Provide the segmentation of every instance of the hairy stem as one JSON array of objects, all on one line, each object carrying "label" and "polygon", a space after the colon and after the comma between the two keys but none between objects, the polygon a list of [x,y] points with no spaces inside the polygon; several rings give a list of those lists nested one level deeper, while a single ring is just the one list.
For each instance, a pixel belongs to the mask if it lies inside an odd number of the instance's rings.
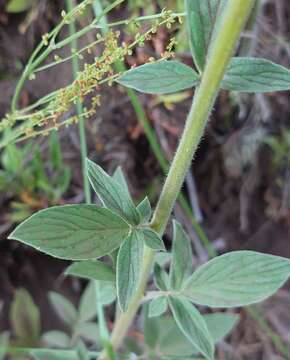
[{"label": "hairy stem", "polygon": [[[161,235],[162,235],[168,222],[173,207],[181,188],[195,152],[202,136],[211,111],[219,90],[226,68],[237,45],[242,30],[254,3],[254,0],[236,0],[228,3],[224,16],[223,23],[217,35],[209,56],[200,84],[193,101],[192,105],[181,140],[171,166],[152,220],[151,227]],[[131,302],[127,311],[120,316],[115,325],[111,338],[111,343],[115,349],[121,345],[129,327],[133,320],[145,291],[147,282],[154,259],[154,251],[146,247],[144,255],[143,268],[140,283],[134,297]],[[100,359],[106,359],[106,355],[103,353]]]}]

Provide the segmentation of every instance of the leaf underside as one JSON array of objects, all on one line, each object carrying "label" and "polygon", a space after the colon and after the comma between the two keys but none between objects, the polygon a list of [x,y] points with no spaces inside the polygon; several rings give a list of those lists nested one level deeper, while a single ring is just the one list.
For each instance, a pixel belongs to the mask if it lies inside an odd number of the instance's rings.
[{"label": "leaf underside", "polygon": [[240,57],[232,58],[222,83],[222,89],[241,92],[262,93],[289,90],[290,88],[290,70],[282,66],[265,59],[260,58]]},{"label": "leaf underside", "polygon": [[175,61],[162,61],[154,63],[149,63],[130,70],[119,77],[116,81],[122,85],[139,91],[144,93],[157,94],[173,93],[194,87],[199,81],[199,76],[192,68],[182,63]]},{"label": "leaf underside", "polygon": [[66,205],[62,206],[52,207],[38,212],[19,225],[9,237],[9,239],[17,240],[33,247],[40,251],[61,259],[78,260],[84,260],[98,258],[107,254],[118,248],[129,232],[129,225],[122,218],[105,208],[101,208],[94,205]]},{"label": "leaf underside", "polygon": [[182,293],[195,303],[212,307],[234,307],[243,306],[259,302],[274,294],[284,283],[290,274],[290,260],[281,257],[250,251],[235,251],[215,258],[197,269],[185,284]]},{"label": "leaf underside", "polygon": [[222,18],[222,14],[225,6],[228,0],[186,0],[186,7],[189,37],[193,59],[200,72],[203,71],[210,48]]},{"label": "leaf underside", "polygon": [[177,325],[190,342],[209,360],[213,360],[214,356],[214,345],[213,340],[210,334],[204,319],[197,309],[188,300],[174,297],[170,297],[169,300],[170,307]]},{"label": "leaf underside", "polygon": [[84,261],[76,262],[69,266],[65,271],[65,275],[71,275],[87,279],[106,281],[115,282],[115,274],[112,268],[100,261],[96,260],[88,260]]},{"label": "leaf underside", "polygon": [[123,189],[125,188],[120,184],[121,179],[120,174],[116,174],[118,181],[108,175],[102,168],[93,162],[88,159],[87,160],[88,176],[91,184],[96,193],[107,208],[117,213],[131,224],[135,225],[139,224],[140,220],[139,214],[134,205],[127,188]]},{"label": "leaf underside", "polygon": [[124,241],[119,250],[117,261],[117,292],[119,304],[122,311],[126,311],[127,307],[136,291],[139,281],[140,274],[142,266],[143,255],[144,241],[143,234],[137,230],[133,230],[126,240]]}]

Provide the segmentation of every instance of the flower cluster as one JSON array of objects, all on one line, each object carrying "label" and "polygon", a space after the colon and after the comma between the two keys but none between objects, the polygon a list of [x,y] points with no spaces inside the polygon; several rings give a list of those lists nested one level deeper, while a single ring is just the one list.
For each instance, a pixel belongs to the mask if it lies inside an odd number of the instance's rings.
[{"label": "flower cluster", "polygon": [[[138,32],[136,33],[132,42],[128,44],[124,42],[120,44],[120,31],[109,31],[106,36],[96,34],[96,41],[84,48],[90,54],[95,43],[103,43],[104,47],[103,53],[91,63],[85,63],[82,71],[78,73],[77,77],[70,85],[55,92],[38,101],[36,105],[47,105],[31,114],[25,109],[7,115],[0,123],[0,132],[8,128],[12,128],[16,122],[21,124],[14,129],[13,139],[21,140],[41,134],[46,135],[53,129],[58,129],[63,126],[67,126],[78,121],[77,116],[67,116],[66,114],[70,113],[73,106],[79,101],[83,103],[85,98],[89,97],[89,108],[84,107],[84,111],[83,116],[87,118],[94,114],[101,101],[100,94],[94,95],[98,91],[101,84],[108,83],[110,86],[120,74],[114,72],[114,62],[125,60],[126,56],[132,55],[133,48],[137,46],[142,46],[145,42],[150,40],[160,26],[170,27],[177,20],[170,11],[164,10],[161,17],[153,23],[151,27],[144,33]],[[161,55],[161,59],[167,59],[174,56],[173,48],[176,42],[175,38],[171,38],[165,52]],[[80,51],[74,51],[71,56],[82,56]],[[56,55],[55,61],[59,62],[63,60]],[[67,15],[63,13],[63,17],[65,20]],[[156,61],[153,57],[149,61]]]}]

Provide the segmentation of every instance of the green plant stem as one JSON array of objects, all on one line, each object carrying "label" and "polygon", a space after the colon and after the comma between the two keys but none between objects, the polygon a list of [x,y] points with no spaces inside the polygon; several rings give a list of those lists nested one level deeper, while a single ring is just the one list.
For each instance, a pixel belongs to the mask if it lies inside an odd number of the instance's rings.
[{"label": "green plant stem", "polygon": [[[182,137],[165,183],[158,203],[153,216],[151,227],[161,235],[163,234],[171,213],[173,207],[181,188],[195,152],[202,136],[211,110],[219,90],[220,84],[224,75],[226,68],[237,45],[242,30],[254,3],[254,0],[237,0],[229,2],[226,8],[224,16],[223,23],[218,33],[209,56],[200,85],[194,98]],[[128,307],[127,311],[121,315],[117,321],[111,336],[111,342],[114,348],[118,348],[122,342],[131,324],[139,306],[140,301],[144,295],[154,258],[154,252],[147,247],[144,254],[142,273],[140,283],[132,300]],[[106,359],[106,355],[103,353],[100,359]]]},{"label": "green plant stem", "polygon": [[[168,174],[167,173],[169,169],[169,164],[163,153],[157,137],[148,119],[144,109],[138,98],[138,97],[135,91],[129,88],[126,88],[126,91],[129,97],[139,123],[142,127],[150,147],[160,166],[164,174]],[[178,198],[181,208],[185,211],[186,215],[190,220],[197,235],[201,241],[211,257],[213,257],[217,255],[214,249],[202,228],[194,218],[190,206],[181,191]],[[100,0],[95,0],[93,3],[93,8],[96,18],[103,9]],[[115,63],[115,67],[118,73],[122,73],[128,70],[127,69],[123,61],[120,60]],[[105,35],[109,30],[109,25],[107,21],[105,15],[102,20],[102,34]],[[143,16],[142,19],[148,19],[148,16]],[[186,14],[182,13],[183,17]],[[150,15],[150,19],[152,18]]]},{"label": "green plant stem", "polygon": [[[85,121],[83,117],[83,107],[79,100],[76,104],[76,109],[78,117],[79,134],[80,142],[81,156],[82,168],[83,186],[85,198],[86,203],[91,203],[91,194],[89,181],[87,175],[86,161],[87,155],[87,146],[85,126]],[[72,36],[76,33],[75,23],[71,21],[69,24],[69,30],[71,41],[71,49],[77,49],[78,44],[77,43],[77,39]],[[79,71],[78,57],[72,58],[72,63],[73,77],[75,80]],[[71,12],[74,7],[73,0],[66,0],[66,3],[68,11]]]}]

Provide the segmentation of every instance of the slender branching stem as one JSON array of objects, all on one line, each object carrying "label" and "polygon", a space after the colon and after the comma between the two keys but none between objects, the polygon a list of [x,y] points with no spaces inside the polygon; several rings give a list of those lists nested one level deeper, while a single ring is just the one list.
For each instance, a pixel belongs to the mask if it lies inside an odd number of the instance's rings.
[{"label": "slender branching stem", "polygon": [[[87,175],[86,163],[87,153],[87,146],[85,126],[85,121],[83,115],[83,107],[79,100],[76,103],[76,109],[78,117],[79,134],[81,155],[82,169],[83,184],[85,199],[86,203],[91,204],[91,197],[90,186],[89,181]],[[77,44],[77,39],[73,36],[76,32],[75,22],[69,22],[69,30],[71,41],[71,49],[77,49],[78,45]],[[76,78],[79,71],[79,67],[78,58],[74,57],[72,60],[72,66],[74,80]],[[73,0],[66,0],[67,9],[70,13],[74,9],[74,5]]]},{"label": "slender branching stem", "polygon": [[[167,177],[158,203],[153,216],[151,227],[161,235],[162,235],[168,222],[172,210],[183,183],[186,175],[207,123],[211,111],[216,98],[227,66],[235,50],[242,31],[246,21],[254,3],[254,0],[235,0],[228,3],[224,16],[223,23],[218,32],[210,52],[200,84],[193,101],[181,140],[171,166]],[[115,349],[121,345],[138,309],[140,302],[144,295],[147,283],[151,270],[154,259],[154,251],[146,247],[143,262],[143,268],[140,283],[134,297],[129,305],[128,310],[120,316],[116,323],[111,336],[111,343]],[[103,353],[100,359],[106,359],[105,353]]]}]

